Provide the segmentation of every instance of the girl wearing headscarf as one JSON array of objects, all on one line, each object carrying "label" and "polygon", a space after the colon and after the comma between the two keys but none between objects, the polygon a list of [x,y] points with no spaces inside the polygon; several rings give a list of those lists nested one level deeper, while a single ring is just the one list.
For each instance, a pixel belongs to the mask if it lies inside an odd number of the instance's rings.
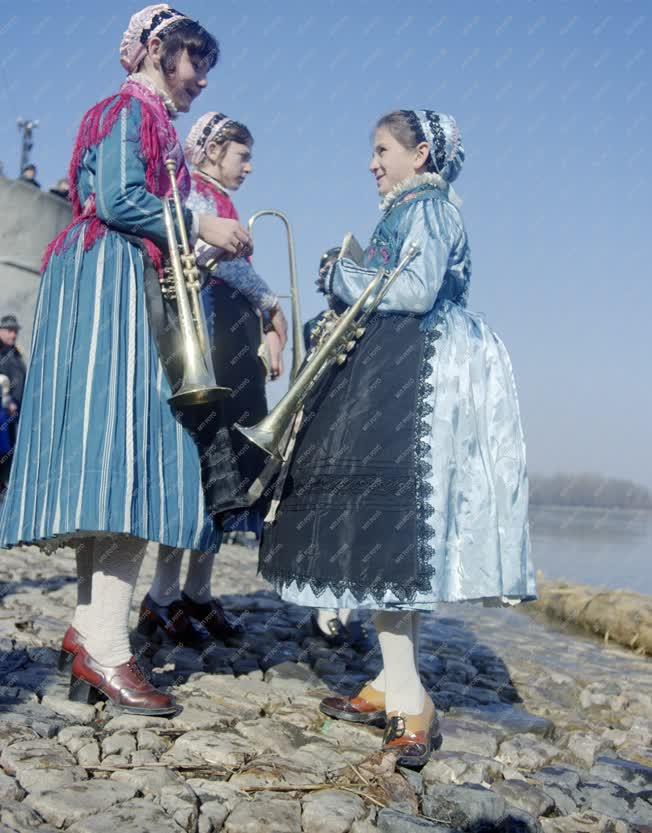
[{"label": "girl wearing headscarf", "polygon": [[[231,388],[232,392],[221,404],[220,417],[212,422],[212,431],[226,434],[231,465],[225,459],[221,474],[221,498],[214,502],[215,520],[222,527],[239,508],[248,506],[247,490],[264,466],[264,457],[258,449],[248,444],[232,426],[236,423],[252,426],[267,414],[265,390],[266,369],[261,354],[261,316],[270,355],[270,376],[275,379],[281,370],[281,352],[286,340],[286,323],[276,295],[254,269],[248,258],[241,257],[214,265],[204,281],[202,296],[209,332],[215,377],[218,383]],[[215,550],[191,554],[183,590],[179,587],[183,551],[160,547],[152,584],[141,605],[140,627],[150,638],[158,632],[186,645],[200,645],[203,637],[195,622],[217,639],[224,640],[241,628],[228,617],[218,599],[213,597],[211,587]],[[191,191],[186,206],[197,212],[238,220],[238,215],[229,193],[238,189],[252,170],[251,157],[253,138],[246,126],[218,112],[209,112],[199,118],[190,131],[184,145],[185,157],[191,168]],[[198,265],[203,266],[216,256],[214,248],[199,239],[194,247]],[[261,519],[254,507],[237,514],[240,522],[259,532]]]},{"label": "girl wearing headscarf", "polygon": [[353,698],[329,697],[322,701],[321,710],[332,717],[361,723],[385,721],[384,750],[397,752],[399,763],[415,766],[427,761],[438,725],[435,707],[418,674],[419,611],[436,611],[442,603],[475,602],[494,607],[536,599],[534,572],[530,559],[525,448],[513,372],[505,345],[481,316],[466,310],[471,268],[469,245],[457,198],[451,186],[462,168],[464,152],[459,129],[451,116],[426,110],[401,110],[382,117],[376,125],[371,169],[381,198],[381,217],[365,252],[363,265],[339,258],[325,277],[323,290],[339,304],[352,305],[380,267],[394,269],[413,243],[419,252],[392,285],[343,368],[327,374],[307,400],[287,476],[278,488],[278,508],[265,525],[259,568],[287,601],[322,608],[364,608],[377,611],[374,618],[382,653],[383,671]]},{"label": "girl wearing headscarf", "polygon": [[[79,603],[62,645],[61,662],[72,659],[70,697],[90,703],[102,697],[133,713],[170,714],[177,710],[172,696],[155,689],[144,677],[129,647],[128,618],[134,587],[148,540],[170,547],[212,551],[219,546],[220,535],[205,512],[198,451],[192,438],[176,420],[168,402],[171,393],[148,318],[143,275],[152,264],[159,269],[167,242],[161,200],[172,192],[164,161],[171,156],[177,163],[177,183],[184,199],[190,191],[190,177],[172,121],[177,112],[186,112],[207,84],[206,76],[218,59],[218,42],[199,24],[163,3],[145,8],[132,17],[120,47],[120,61],[128,74],[118,93],[98,103],[84,115],[74,146],[69,173],[74,220],[46,250],[14,464],[0,525],[0,544],[5,547],[39,542],[51,549],[64,545],[76,546]],[[193,241],[199,236],[231,256],[249,250],[249,236],[236,222],[185,210],[182,218]]]}]

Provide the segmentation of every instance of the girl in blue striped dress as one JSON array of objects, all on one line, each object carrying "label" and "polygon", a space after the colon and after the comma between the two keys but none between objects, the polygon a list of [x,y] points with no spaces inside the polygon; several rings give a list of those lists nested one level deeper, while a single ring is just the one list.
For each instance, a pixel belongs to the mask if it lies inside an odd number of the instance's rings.
[{"label": "girl in blue striped dress", "polygon": [[[186,112],[207,83],[206,75],[218,60],[218,43],[202,26],[164,4],[147,7],[132,17],[120,48],[121,62],[129,74],[120,91],[92,108],[82,120],[70,167],[74,220],[46,251],[14,463],[0,525],[0,546],[39,542],[52,549],[64,544],[77,546],[78,606],[62,647],[62,657],[72,659],[71,697],[88,701],[102,695],[133,713],[166,714],[176,710],[173,698],[153,688],[143,677],[130,653],[128,619],[133,591],[148,540],[173,548],[214,552],[221,540],[205,510],[198,451],[191,437],[175,419],[167,401],[171,393],[148,321],[143,274],[150,260],[158,267],[166,240],[161,198],[170,194],[170,181],[163,162],[170,157],[176,159],[178,187],[185,198],[191,181],[171,119],[179,111]],[[231,256],[249,251],[249,236],[236,222],[185,210],[183,219],[193,241],[199,236]]]}]

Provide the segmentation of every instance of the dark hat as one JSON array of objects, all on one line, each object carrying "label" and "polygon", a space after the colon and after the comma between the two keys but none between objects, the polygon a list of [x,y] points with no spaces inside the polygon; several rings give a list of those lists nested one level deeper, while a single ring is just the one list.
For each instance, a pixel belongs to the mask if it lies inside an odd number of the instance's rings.
[{"label": "dark hat", "polygon": [[15,315],[11,314],[3,315],[0,321],[0,329],[7,329],[12,330],[19,331],[21,328]]},{"label": "dark hat", "polygon": [[320,270],[330,261],[338,258],[340,251],[340,247],[334,247],[329,249],[321,256],[319,266]]}]

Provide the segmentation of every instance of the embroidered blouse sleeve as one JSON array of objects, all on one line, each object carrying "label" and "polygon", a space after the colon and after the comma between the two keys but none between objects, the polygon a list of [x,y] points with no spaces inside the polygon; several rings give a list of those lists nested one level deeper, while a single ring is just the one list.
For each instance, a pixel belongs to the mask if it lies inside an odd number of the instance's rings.
[{"label": "embroidered blouse sleeve", "polygon": [[[140,103],[133,101],[123,109],[112,129],[99,145],[96,152],[96,175],[95,180],[96,208],[98,217],[116,230],[151,239],[156,245],[162,248],[168,244],[163,217],[162,200],[146,189],[146,164],[140,152]],[[191,211],[184,209],[184,219],[189,235],[193,234],[193,216]]]},{"label": "embroidered blouse sleeve", "polygon": [[[396,262],[400,261],[411,244],[417,244],[419,252],[397,278],[379,306],[379,310],[423,314],[432,310],[442,285],[452,247],[463,232],[456,209],[447,200],[418,200],[405,209],[398,228],[400,251]],[[375,274],[375,270],[358,267],[351,260],[343,259],[337,261],[330,277],[330,291],[349,305],[355,301]]]},{"label": "embroidered blouse sleeve", "polygon": [[[219,262],[211,274],[241,292],[253,306],[263,313],[264,318],[268,318],[267,313],[278,304],[278,298],[245,258],[240,258],[235,260]],[[215,214],[215,206],[208,198],[203,196],[193,187],[186,205],[196,213]],[[198,264],[203,265],[216,254],[216,249],[210,246],[201,240],[197,240],[195,247],[195,252]]]}]

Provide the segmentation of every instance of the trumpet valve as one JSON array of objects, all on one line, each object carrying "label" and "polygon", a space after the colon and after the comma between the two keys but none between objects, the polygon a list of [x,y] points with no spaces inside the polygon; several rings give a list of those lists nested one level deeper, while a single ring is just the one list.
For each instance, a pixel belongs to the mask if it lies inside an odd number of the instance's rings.
[{"label": "trumpet valve", "polygon": [[355,338],[359,340],[360,339],[361,339],[365,332],[366,328],[364,327],[357,327],[355,331]]},{"label": "trumpet valve", "polygon": [[346,352],[349,353],[355,348],[357,342],[355,340],[351,340],[346,343],[345,348]]},{"label": "trumpet valve", "polygon": [[161,291],[164,297],[169,300],[174,300],[176,297],[176,293],[174,283],[174,277],[172,267],[166,266],[163,271],[163,275],[160,281],[161,287]]},{"label": "trumpet valve", "polygon": [[346,361],[347,357],[345,353],[338,353],[335,359],[337,365],[342,366]]}]

